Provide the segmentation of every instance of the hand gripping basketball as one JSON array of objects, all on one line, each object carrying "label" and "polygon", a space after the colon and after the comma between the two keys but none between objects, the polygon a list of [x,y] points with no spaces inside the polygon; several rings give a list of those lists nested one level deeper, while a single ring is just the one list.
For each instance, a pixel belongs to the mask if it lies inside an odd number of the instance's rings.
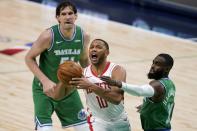
[{"label": "hand gripping basketball", "polygon": [[69,83],[70,80],[71,82],[72,78],[78,78],[82,77],[82,68],[78,63],[71,61],[65,61],[64,63],[60,64],[58,68],[57,73],[58,80],[62,82],[63,83],[68,85]]}]

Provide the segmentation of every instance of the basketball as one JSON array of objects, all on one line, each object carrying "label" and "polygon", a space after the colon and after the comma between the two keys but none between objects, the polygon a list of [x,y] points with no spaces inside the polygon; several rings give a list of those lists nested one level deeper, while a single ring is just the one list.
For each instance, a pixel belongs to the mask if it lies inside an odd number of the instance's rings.
[{"label": "basketball", "polygon": [[64,63],[60,64],[58,68],[57,73],[58,80],[64,83],[68,84],[69,82],[70,80],[71,82],[72,78],[78,78],[82,77],[82,68],[78,63],[71,61],[65,61]]}]

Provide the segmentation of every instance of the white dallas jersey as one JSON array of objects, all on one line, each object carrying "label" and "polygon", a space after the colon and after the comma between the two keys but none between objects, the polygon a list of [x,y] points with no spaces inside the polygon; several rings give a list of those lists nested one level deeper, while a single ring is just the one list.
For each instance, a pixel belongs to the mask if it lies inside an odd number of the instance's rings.
[{"label": "white dallas jersey", "polygon": [[[101,120],[110,121],[115,120],[122,116],[125,113],[124,108],[123,101],[121,101],[119,105],[116,105],[109,102],[97,95],[93,92],[90,90],[84,90],[86,98],[87,107],[89,108],[92,113],[93,117],[95,117],[93,116],[103,119]],[[91,82],[97,85],[101,88],[105,88],[105,89],[109,88],[109,86],[101,80],[93,73],[91,69],[91,65],[90,65],[84,69],[84,76]],[[110,76],[111,78],[112,72],[112,71],[116,65],[117,64],[111,63],[109,62],[105,68],[104,72],[103,72],[102,76]]]}]

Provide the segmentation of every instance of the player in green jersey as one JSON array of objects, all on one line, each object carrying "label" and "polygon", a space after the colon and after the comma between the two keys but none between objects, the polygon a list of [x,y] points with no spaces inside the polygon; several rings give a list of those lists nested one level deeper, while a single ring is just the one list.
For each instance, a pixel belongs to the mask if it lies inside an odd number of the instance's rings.
[{"label": "player in green jersey", "polygon": [[175,86],[171,79],[170,80],[168,76],[174,62],[173,58],[168,54],[158,54],[153,61],[152,65],[148,74],[148,79],[153,79],[149,84],[141,85],[142,86],[129,84],[120,81],[112,80],[111,78],[107,77],[101,77],[101,79],[105,81],[109,84],[115,86],[117,86],[126,92],[132,95],[139,96],[145,96],[142,105],[138,107],[140,113],[142,128],[146,131],[170,131],[171,129],[171,125],[170,123],[172,116],[174,105],[175,90]]},{"label": "player in green jersey", "polygon": [[[86,118],[82,111],[83,106],[78,93],[77,90],[73,91],[72,93],[60,100],[56,100],[52,99],[54,94],[55,89],[58,82],[57,75],[57,69],[59,64],[67,60],[75,61],[80,63],[82,67],[86,67],[89,63],[87,52],[89,44],[90,36],[78,26],[74,24],[77,18],[77,11],[76,7],[72,3],[68,1],[64,1],[57,6],[56,11],[56,17],[58,24],[51,27],[43,31],[35,42],[34,42],[32,47],[27,54],[25,58],[25,62],[34,75],[33,86],[32,85],[34,105],[35,117],[36,129],[39,131],[52,131],[52,121],[51,117],[54,111],[55,111],[63,127],[69,127],[73,126],[77,130],[86,130]],[[39,55],[39,62],[36,61],[36,59]]]}]

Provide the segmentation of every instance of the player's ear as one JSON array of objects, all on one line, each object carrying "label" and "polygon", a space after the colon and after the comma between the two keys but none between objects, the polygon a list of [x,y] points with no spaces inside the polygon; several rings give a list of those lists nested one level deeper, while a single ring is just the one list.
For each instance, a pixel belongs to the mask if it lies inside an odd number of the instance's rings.
[{"label": "player's ear", "polygon": [[106,50],[106,51],[105,55],[108,56],[110,52],[108,51],[110,50]]},{"label": "player's ear", "polygon": [[167,73],[169,72],[171,68],[170,67],[166,67],[165,70],[166,74]]},{"label": "player's ear", "polygon": [[75,20],[78,18],[78,14],[76,12],[75,16]]},{"label": "player's ear", "polygon": [[59,23],[60,23],[59,16],[58,14],[56,17],[56,18]]}]

